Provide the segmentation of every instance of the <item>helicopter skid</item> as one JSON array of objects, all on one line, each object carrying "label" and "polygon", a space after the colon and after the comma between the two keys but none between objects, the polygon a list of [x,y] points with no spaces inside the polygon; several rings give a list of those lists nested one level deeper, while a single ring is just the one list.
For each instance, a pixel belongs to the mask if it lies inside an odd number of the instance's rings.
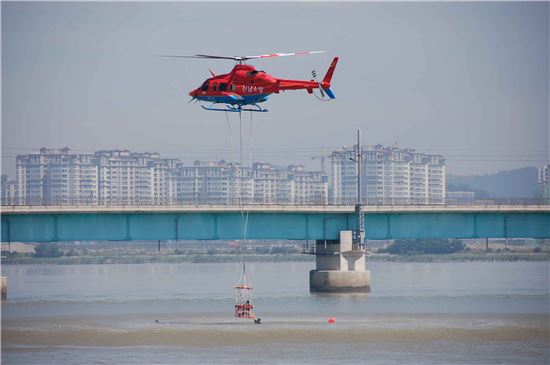
[{"label": "helicopter skid", "polygon": [[227,104],[225,104],[225,108],[216,108],[213,103],[211,106],[205,106],[201,105],[201,106],[204,110],[213,111],[234,112],[239,112],[239,113],[244,111],[257,112],[268,112],[268,110],[266,109],[261,108],[258,104],[252,104],[250,105],[256,108],[243,108],[240,106],[235,106]]}]

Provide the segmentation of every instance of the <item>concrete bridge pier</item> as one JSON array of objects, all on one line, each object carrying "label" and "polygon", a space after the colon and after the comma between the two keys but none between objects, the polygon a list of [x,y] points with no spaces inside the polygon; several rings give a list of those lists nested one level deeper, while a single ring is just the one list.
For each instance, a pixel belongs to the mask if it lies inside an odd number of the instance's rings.
[{"label": "concrete bridge pier", "polygon": [[340,240],[316,240],[316,270],[310,270],[310,292],[338,292],[342,293],[365,292],[370,292],[371,281],[370,278],[370,271],[366,270],[365,257],[365,251],[353,246],[352,231],[340,231]]},{"label": "concrete bridge pier", "polygon": [[7,300],[7,277],[2,276],[1,278],[0,276],[0,297],[1,301],[3,301]]}]

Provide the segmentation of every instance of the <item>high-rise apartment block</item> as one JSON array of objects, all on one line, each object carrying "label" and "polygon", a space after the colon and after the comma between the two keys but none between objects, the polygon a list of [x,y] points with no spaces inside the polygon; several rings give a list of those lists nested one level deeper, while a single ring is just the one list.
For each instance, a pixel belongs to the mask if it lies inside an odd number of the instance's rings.
[{"label": "high-rise apartment block", "polygon": [[13,205],[17,204],[17,182],[14,180],[9,180],[7,175],[1,175],[1,203],[4,205]]},{"label": "high-rise apartment block", "polygon": [[538,182],[541,184],[550,183],[550,164],[547,164],[543,166],[538,168]]},{"label": "high-rise apartment block", "polygon": [[2,201],[6,204],[27,204],[31,205],[48,204],[116,205],[188,203],[201,204],[276,203],[328,204],[328,183],[326,175],[322,172],[306,171],[303,166],[276,167],[265,163],[254,163],[252,167],[242,167],[237,163],[223,161],[196,161],[190,166],[184,165],[180,160],[162,158],[156,153],[134,153],[127,150],[103,150],[90,154],[71,154],[69,148],[57,149],[42,148],[38,153],[17,156],[17,180],[10,185],[6,177],[2,179]]},{"label": "high-rise apartment block", "polygon": [[103,150],[94,153],[98,169],[98,177],[99,203],[104,204],[165,204],[176,199],[176,168],[182,163],[176,159],[162,159],[158,153],[134,153],[127,150]]},{"label": "high-rise apartment block", "polygon": [[[401,149],[394,147],[384,147],[380,145],[362,147],[361,170],[362,174],[361,178],[362,202],[368,204],[403,203],[442,203],[445,199],[445,161],[443,157],[438,155],[427,155],[411,149]],[[331,153],[330,188],[330,202],[335,203],[353,204],[357,199],[357,165],[356,160],[357,146],[352,149],[345,149]]]},{"label": "high-rise apartment block", "polygon": [[193,166],[182,166],[177,169],[176,189],[177,193],[177,200],[182,201],[217,204],[230,203],[237,203],[243,201],[251,202],[254,196],[253,185],[249,168],[241,168],[239,164],[235,163],[230,163],[222,160],[220,161],[195,161]]},{"label": "high-rise apartment block", "polygon": [[[58,149],[41,148],[39,152],[16,156],[16,181],[8,181],[7,176],[2,178],[2,204],[99,204],[103,205],[192,203],[197,204],[232,204],[247,203],[270,204],[354,204],[357,196],[356,149],[345,149],[331,153],[330,178],[321,171],[309,171],[300,165],[278,167],[268,163],[257,162],[248,167],[241,167],[238,163],[223,161],[196,161],[191,165],[185,165],[181,160],[161,158],[158,153],[136,153],[125,150],[103,150],[90,154],[72,154],[68,148]],[[419,153],[414,150],[376,145],[364,147],[361,160],[362,172],[362,201],[367,204],[408,203],[440,203],[445,201],[445,161],[442,156]],[[541,173],[542,178],[548,179],[548,168]]]},{"label": "high-rise apartment block", "polygon": [[327,177],[323,172],[317,171],[306,171],[302,165],[291,165],[285,168],[276,167],[267,163],[254,163],[253,169],[255,200],[262,203],[268,203],[277,202],[281,203],[316,204],[327,204],[328,200],[328,182]]},{"label": "high-rise apartment block", "polygon": [[538,169],[538,181],[540,185],[541,183],[542,189],[542,195],[546,198],[550,198],[550,164],[546,164]]},{"label": "high-rise apartment block", "polygon": [[39,153],[17,156],[16,162],[17,195],[19,204],[82,204],[97,203],[98,193],[97,166],[92,155],[78,154],[70,154],[69,148],[57,149],[50,149],[42,148]]}]

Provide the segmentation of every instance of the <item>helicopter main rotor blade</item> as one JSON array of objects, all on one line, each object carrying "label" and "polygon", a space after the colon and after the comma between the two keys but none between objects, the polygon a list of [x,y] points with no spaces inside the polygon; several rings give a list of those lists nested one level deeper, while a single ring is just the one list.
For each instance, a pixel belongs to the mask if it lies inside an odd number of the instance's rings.
[{"label": "helicopter main rotor blade", "polygon": [[223,59],[240,60],[241,58],[242,57],[234,56],[224,56],[208,55],[198,54],[194,56],[196,56],[201,58],[218,59]]},{"label": "helicopter main rotor blade", "polygon": [[296,56],[312,54],[324,53],[326,51],[306,51],[302,52],[284,53],[277,53],[260,55],[252,56],[247,56],[241,57],[244,59],[255,59],[268,58],[277,57],[292,56]]},{"label": "helicopter main rotor blade", "polygon": [[233,57],[218,56],[204,55],[195,55],[191,56],[181,55],[157,55],[157,57],[172,58],[190,58],[209,59],[222,59],[237,60],[241,58]]},{"label": "helicopter main rotor blade", "polygon": [[258,59],[278,57],[307,55],[310,54],[324,53],[326,51],[303,51],[305,52],[281,53],[277,53],[260,55],[246,56],[223,56],[211,55],[199,54],[191,56],[183,55],[156,55],[159,57],[182,58],[191,58],[214,59],[225,59],[239,61],[244,61],[250,59]]}]

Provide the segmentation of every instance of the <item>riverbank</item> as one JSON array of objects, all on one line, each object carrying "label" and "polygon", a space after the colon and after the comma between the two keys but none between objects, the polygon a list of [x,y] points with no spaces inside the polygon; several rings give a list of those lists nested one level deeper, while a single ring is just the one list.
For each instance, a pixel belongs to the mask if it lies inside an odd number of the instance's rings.
[{"label": "riverbank", "polygon": [[426,254],[404,255],[375,254],[368,256],[367,260],[374,261],[399,262],[458,262],[481,261],[499,261],[503,262],[524,261],[550,261],[550,252],[541,252],[537,253],[527,252],[517,252],[511,251],[509,252],[462,252],[450,254]]},{"label": "riverbank", "polygon": [[[24,255],[16,255],[2,259],[2,264],[9,265],[33,265],[37,264],[44,265],[111,264],[134,264],[157,263],[222,263],[239,262],[244,255],[247,262],[315,262],[315,256],[306,254],[294,253],[292,254],[185,254],[149,254],[119,255],[92,255],[66,256],[49,258]],[[469,252],[449,254],[390,255],[386,254],[370,254],[366,261],[387,262],[456,262],[479,261],[550,261],[550,252],[541,252],[537,253],[527,252]]]}]

